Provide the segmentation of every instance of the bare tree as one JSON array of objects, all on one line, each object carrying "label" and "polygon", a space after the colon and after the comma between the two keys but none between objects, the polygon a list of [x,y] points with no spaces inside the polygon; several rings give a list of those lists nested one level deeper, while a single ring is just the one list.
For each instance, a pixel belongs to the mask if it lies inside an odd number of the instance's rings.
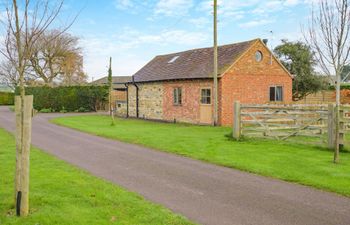
[{"label": "bare tree", "polygon": [[19,81],[19,79],[18,74],[16,70],[12,65],[11,63],[7,61],[3,61],[0,65],[0,83],[2,83],[14,90],[17,85],[18,85]]},{"label": "bare tree", "polygon": [[83,70],[83,56],[78,52],[71,52],[65,56],[65,59],[62,65],[62,73],[59,78],[61,82],[61,84],[67,86],[87,83],[88,76],[87,75]]},{"label": "bare tree", "polygon": [[[0,63],[0,83],[2,83],[4,84],[13,90],[19,85],[19,78],[18,73],[16,69],[12,64],[12,63],[6,60],[5,60]],[[36,82],[36,78],[34,77],[29,73],[25,73],[24,76],[24,84],[26,85],[30,85],[34,83],[32,82]]]},{"label": "bare tree", "polygon": [[340,101],[340,91],[341,75],[345,66],[350,63],[350,11],[349,0],[320,0],[317,6],[312,9],[312,14],[308,30],[304,34],[305,38],[310,46],[316,53],[317,60],[324,73],[330,76],[335,74],[336,78],[336,133],[334,161],[335,163],[339,161],[339,123],[340,115],[339,111]]},{"label": "bare tree", "polygon": [[35,46],[34,46],[32,54],[30,58],[30,64],[32,69],[33,75],[41,79],[47,84],[51,86],[53,85],[54,80],[60,79],[69,83],[75,77],[82,72],[83,64],[83,57],[81,53],[81,50],[78,46],[78,38],[62,31],[58,30],[53,30],[49,31],[45,31],[43,34],[38,40]]},{"label": "bare tree", "polygon": [[[17,215],[22,216],[28,215],[29,206],[28,202],[29,182],[29,161],[30,135],[27,136],[23,133],[28,132],[24,127],[28,125],[24,123],[25,117],[25,113],[24,109],[25,103],[25,99],[24,78],[29,69],[30,63],[30,58],[33,53],[35,45],[42,35],[58,17],[61,11],[63,4],[63,0],[54,1],[50,0],[43,0],[31,1],[29,0],[21,1],[20,10],[17,0],[12,0],[7,3],[5,20],[1,22],[3,23],[5,29],[4,42],[0,52],[15,69],[19,79],[20,95],[20,109],[17,124],[20,124],[20,128],[16,134],[16,177],[15,181],[16,191],[15,195]],[[65,31],[74,21],[66,26]]]}]

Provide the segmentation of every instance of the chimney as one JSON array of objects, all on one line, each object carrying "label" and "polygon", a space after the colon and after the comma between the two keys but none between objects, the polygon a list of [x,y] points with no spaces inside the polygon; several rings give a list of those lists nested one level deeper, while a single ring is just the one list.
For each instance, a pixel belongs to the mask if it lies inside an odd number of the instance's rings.
[{"label": "chimney", "polygon": [[266,46],[268,42],[268,39],[263,39],[263,42]]}]

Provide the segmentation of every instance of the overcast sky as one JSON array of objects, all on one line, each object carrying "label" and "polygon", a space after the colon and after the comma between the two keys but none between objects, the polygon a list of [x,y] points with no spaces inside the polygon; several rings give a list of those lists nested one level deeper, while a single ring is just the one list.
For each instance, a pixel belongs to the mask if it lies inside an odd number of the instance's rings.
[{"label": "overcast sky", "polygon": [[[170,53],[200,47],[208,47],[212,45],[212,0],[83,0],[65,0],[64,14],[71,15],[81,10],[81,12],[78,19],[69,32],[81,38],[80,44],[84,53],[84,67],[90,78],[97,79],[106,75],[109,55],[113,57],[113,75],[132,75],[156,55]],[[277,46],[281,39],[298,40],[302,39],[300,24],[307,24],[312,0],[219,0],[219,44],[226,44],[258,38],[266,38],[270,39],[269,45]],[[269,32],[273,30],[273,35]]]}]

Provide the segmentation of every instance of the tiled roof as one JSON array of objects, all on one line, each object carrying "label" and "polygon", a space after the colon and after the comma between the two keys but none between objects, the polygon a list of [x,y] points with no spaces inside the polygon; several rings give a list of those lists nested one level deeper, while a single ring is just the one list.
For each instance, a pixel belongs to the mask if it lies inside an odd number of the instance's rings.
[{"label": "tiled roof", "polygon": [[[112,78],[113,88],[125,88],[125,86],[124,84],[132,81],[132,77],[130,76],[113,76]],[[93,84],[108,84],[108,76],[101,78],[95,81],[91,82]]]},{"label": "tiled roof", "polygon": [[[213,77],[213,47],[205,48],[190,50],[182,52],[165,55],[157,56],[140,70],[134,74],[134,82],[143,82],[167,80],[186,79],[205,78],[209,78]],[[255,43],[257,39],[249,41],[221,46],[218,47],[218,61],[219,75],[226,69],[234,63],[239,57],[243,53],[254,43]]]}]

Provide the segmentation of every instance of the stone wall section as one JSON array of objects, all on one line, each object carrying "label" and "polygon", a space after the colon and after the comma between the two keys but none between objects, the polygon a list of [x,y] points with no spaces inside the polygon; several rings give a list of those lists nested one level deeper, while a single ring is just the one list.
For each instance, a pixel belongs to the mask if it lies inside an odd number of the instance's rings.
[{"label": "stone wall section", "polygon": [[[148,119],[159,120],[163,120],[163,107],[162,109],[163,101],[163,87],[162,83],[140,83],[136,85],[138,85],[139,89],[139,118]],[[129,117],[136,117],[137,113],[136,112],[136,87],[130,83],[129,90]]]}]

